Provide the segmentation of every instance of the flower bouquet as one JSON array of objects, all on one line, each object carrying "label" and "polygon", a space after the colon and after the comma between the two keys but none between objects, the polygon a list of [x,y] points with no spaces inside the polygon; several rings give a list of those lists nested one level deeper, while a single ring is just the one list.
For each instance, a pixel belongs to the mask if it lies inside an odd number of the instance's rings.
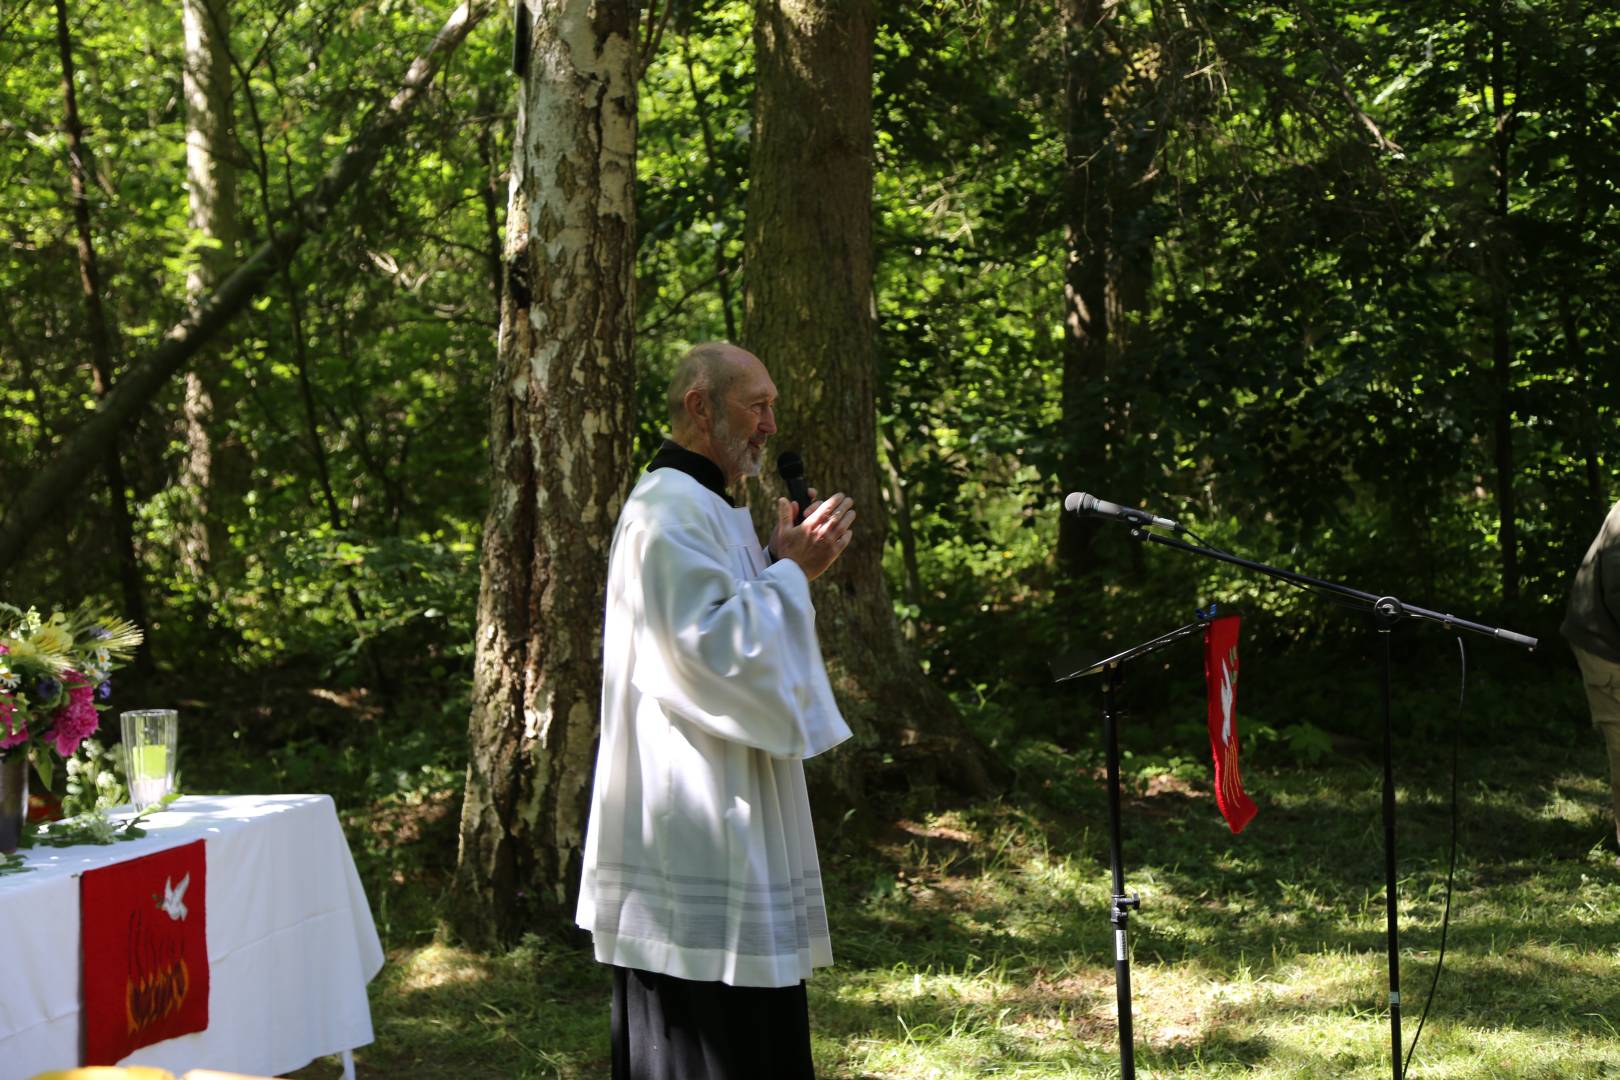
[{"label": "flower bouquet", "polygon": [[110,695],[109,674],[131,656],[142,640],[142,630],[126,620],[106,617],[85,606],[71,613],[55,612],[43,618],[34,607],[25,611],[0,602],[0,766],[29,756],[48,789],[54,773],[53,754],[64,761],[72,756],[85,738],[98,731],[101,702]]}]

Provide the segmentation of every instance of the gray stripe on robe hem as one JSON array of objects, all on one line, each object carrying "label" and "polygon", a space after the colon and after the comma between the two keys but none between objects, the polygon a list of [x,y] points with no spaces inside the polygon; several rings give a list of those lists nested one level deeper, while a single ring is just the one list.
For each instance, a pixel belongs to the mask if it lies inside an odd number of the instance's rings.
[{"label": "gray stripe on robe hem", "polygon": [[779,956],[807,951],[810,944],[809,924],[812,919],[825,927],[825,913],[823,908],[806,908],[804,917],[766,923],[752,920],[733,921],[727,914],[708,914],[676,913],[647,897],[631,897],[620,903],[605,902],[598,908],[595,927],[623,936],[668,943],[682,948],[703,949],[730,949],[742,956]]},{"label": "gray stripe on robe hem", "polygon": [[594,866],[595,871],[611,870],[623,873],[641,874],[661,880],[692,884],[708,884],[738,889],[778,891],[798,887],[813,880],[819,884],[821,877],[818,870],[806,870],[801,877],[797,876],[789,878],[787,883],[775,883],[739,882],[729,878],[671,874],[644,866],[617,862],[599,861]]},{"label": "gray stripe on robe hem", "polygon": [[[595,927],[628,937],[665,942],[687,949],[734,949],[739,955],[774,956],[808,950],[813,925],[818,941],[828,938],[825,907],[817,872],[806,872],[804,879],[814,879],[806,891],[803,879],[793,878],[786,884],[735,882],[727,879],[690,875],[675,875],[622,863],[600,863],[589,877],[595,899]],[[765,918],[737,917],[758,913]],[[615,880],[619,874],[630,880]]]}]

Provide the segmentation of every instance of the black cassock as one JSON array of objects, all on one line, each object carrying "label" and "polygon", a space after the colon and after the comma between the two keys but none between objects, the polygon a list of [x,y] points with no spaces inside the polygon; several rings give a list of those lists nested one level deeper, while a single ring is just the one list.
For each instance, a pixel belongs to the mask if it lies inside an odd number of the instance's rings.
[{"label": "black cassock", "polygon": [[612,1040],[613,1080],[813,1080],[806,990],[803,982],[785,987],[738,987],[716,982],[696,982],[658,973],[613,967]]}]

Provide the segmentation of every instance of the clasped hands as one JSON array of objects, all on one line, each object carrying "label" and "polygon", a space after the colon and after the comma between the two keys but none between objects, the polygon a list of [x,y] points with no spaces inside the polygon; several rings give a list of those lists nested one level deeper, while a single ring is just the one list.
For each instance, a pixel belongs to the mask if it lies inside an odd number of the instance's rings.
[{"label": "clasped hands", "polygon": [[[812,502],[801,525],[792,524],[797,504],[785,498],[777,499],[777,523],[769,544],[770,551],[779,559],[790,559],[799,565],[809,580],[813,580],[830,567],[843,552],[852,538],[852,527],[856,517],[853,498],[839,492],[825,500]],[[812,499],[816,498],[816,490],[810,489]]]}]

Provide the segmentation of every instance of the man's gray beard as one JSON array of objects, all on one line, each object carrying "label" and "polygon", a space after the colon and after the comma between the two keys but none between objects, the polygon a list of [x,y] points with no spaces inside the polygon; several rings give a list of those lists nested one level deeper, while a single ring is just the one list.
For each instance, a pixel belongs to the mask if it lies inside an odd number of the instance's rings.
[{"label": "man's gray beard", "polygon": [[756,452],[746,436],[739,439],[734,436],[727,422],[723,419],[716,423],[712,442],[726,455],[727,460],[720,463],[729,477],[745,478],[759,475],[763,462],[763,447]]}]

